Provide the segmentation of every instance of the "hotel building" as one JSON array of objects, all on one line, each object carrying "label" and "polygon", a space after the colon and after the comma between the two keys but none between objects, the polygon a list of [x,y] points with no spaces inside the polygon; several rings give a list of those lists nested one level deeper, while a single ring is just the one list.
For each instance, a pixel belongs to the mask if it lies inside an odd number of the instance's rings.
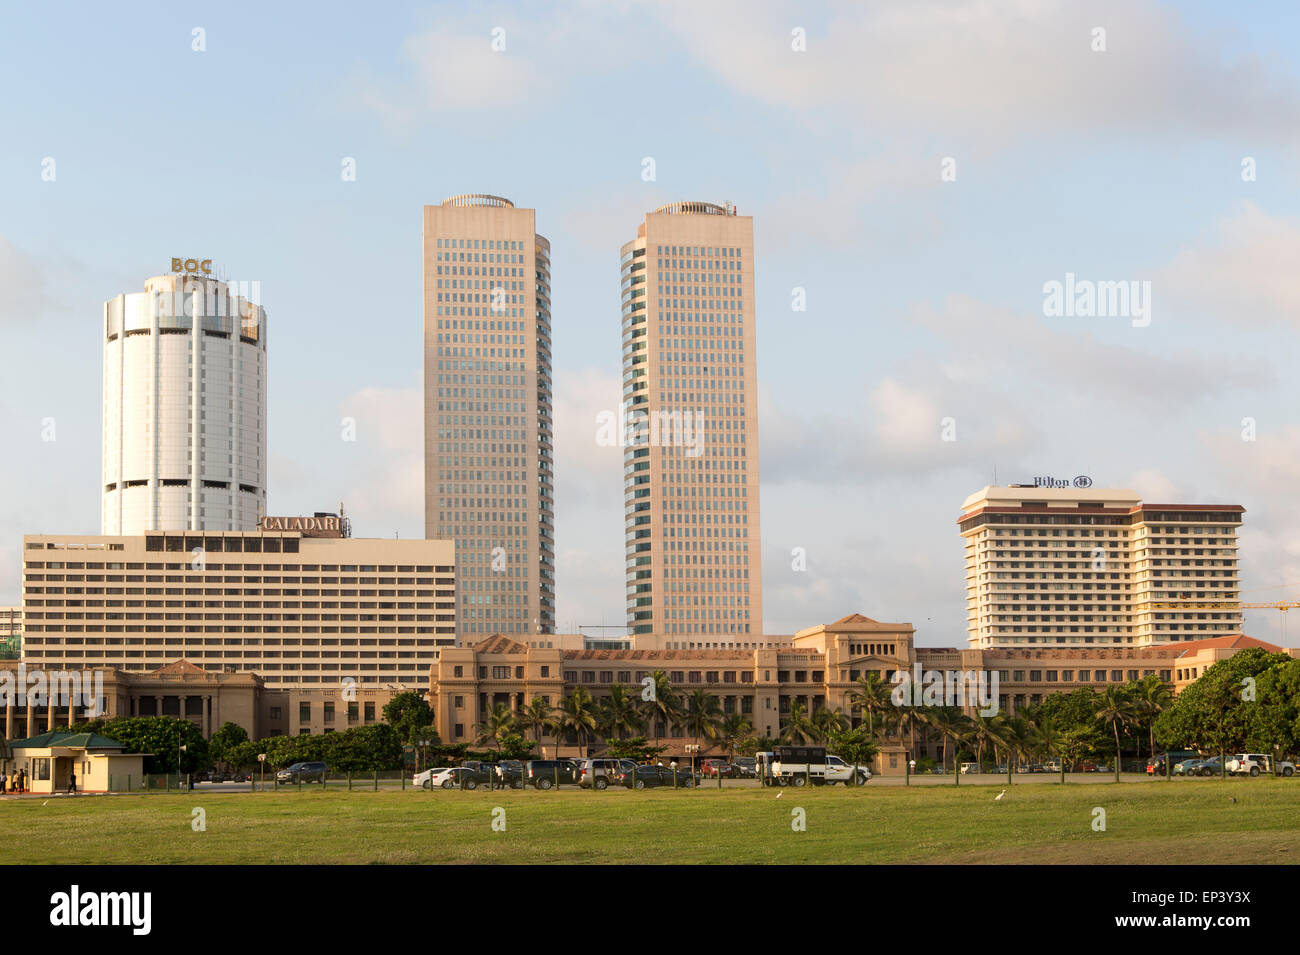
[{"label": "hotel building", "polygon": [[[104,357],[101,533],[132,536],[149,531],[212,531],[253,530],[266,505],[266,312],[205,273],[180,273],[147,279],[144,292],[122,294],[104,303],[103,327]],[[186,265],[174,259],[174,269]]]},{"label": "hotel building", "polygon": [[729,207],[700,201],[667,204],[646,215],[634,238],[621,249],[623,410],[628,432],[624,453],[626,597],[628,627],[633,636],[655,634],[672,645],[722,636],[755,638],[763,634],[756,395],[753,222]]},{"label": "hotel building", "polygon": [[25,536],[23,554],[24,663],[45,670],[107,667],[139,675],[183,659],[200,671],[214,674],[255,673],[267,689],[319,690],[338,699],[342,687],[399,687],[421,691],[441,648],[454,645],[456,639],[454,549],[449,541],[321,538],[297,532],[161,532],[130,536]]},{"label": "hotel building", "polygon": [[969,644],[974,648],[1053,646],[1141,647],[1211,639],[1240,633],[1239,583],[1236,532],[1245,509],[1238,505],[1187,505],[1145,504],[1129,490],[1054,488],[1014,485],[1007,487],[987,487],[967,498],[958,521],[965,546]]},{"label": "hotel building", "polygon": [[460,195],[423,210],[424,325],[425,537],[454,540],[456,544],[460,632],[471,638],[499,632],[521,636],[555,631],[553,428],[549,242],[535,231],[534,210],[516,208],[509,200],[489,195]]}]

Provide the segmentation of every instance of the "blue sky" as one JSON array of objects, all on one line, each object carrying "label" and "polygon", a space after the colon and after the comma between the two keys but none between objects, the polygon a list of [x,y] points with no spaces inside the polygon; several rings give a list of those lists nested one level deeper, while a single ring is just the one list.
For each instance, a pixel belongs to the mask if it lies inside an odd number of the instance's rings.
[{"label": "blue sky", "polygon": [[[269,511],[303,513],[345,502],[364,536],[420,535],[420,207],[459,192],[493,192],[537,210],[538,229],[552,241],[556,377],[559,627],[622,623],[620,453],[594,443],[596,415],[619,401],[618,249],[647,211],[669,200],[730,200],[755,220],[766,631],[788,632],[855,612],[916,624],[921,644],[960,646],[965,638],[962,551],[954,522],[962,499],[998,475],[1003,484],[1045,473],[1090,473],[1099,486],[1132,487],[1150,500],[1243,503],[1243,596],[1271,600],[1300,594],[1300,549],[1293,491],[1300,476],[1300,418],[1292,366],[1300,307],[1295,264],[1300,258],[1300,14],[1294,4],[973,2],[859,4],[386,4],[381,11],[349,5],[68,5],[6,12],[0,26],[3,146],[0,152],[0,436],[11,455],[0,482],[0,603],[17,601],[21,534],[98,532],[102,301],[166,270],[171,255],[211,257],[233,277],[259,281],[269,317]],[[1069,273],[1100,281],[1152,281],[1153,321],[1045,317],[1042,286]],[[1281,614],[1250,613],[1247,632],[1278,641]],[[340,441],[341,417],[358,419],[357,442]],[[955,417],[958,441],[940,442],[940,418]],[[808,571],[790,570],[792,547],[807,549]],[[792,312],[792,289],[806,289],[808,312]],[[1256,419],[1256,441],[1241,441],[1242,418]],[[343,158],[356,159],[356,182],[340,179]],[[956,160],[956,181],[940,180],[945,156]],[[645,156],[655,158],[656,181],[640,177]],[[45,418],[55,419],[56,441],[40,440]],[[1255,181],[1242,181],[1242,158],[1255,160]],[[1092,50],[1094,28],[1105,29],[1105,51]]]}]

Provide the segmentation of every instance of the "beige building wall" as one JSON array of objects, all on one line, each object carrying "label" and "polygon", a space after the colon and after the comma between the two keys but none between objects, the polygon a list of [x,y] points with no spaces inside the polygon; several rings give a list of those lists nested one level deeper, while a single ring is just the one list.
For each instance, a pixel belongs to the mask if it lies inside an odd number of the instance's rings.
[{"label": "beige building wall", "polygon": [[1048,645],[1057,647],[1140,646],[1216,637],[1241,631],[1241,609],[1233,607],[1239,587],[1236,534],[1244,509],[1238,505],[1155,505],[1142,503],[1133,491],[1112,489],[1074,489],[1012,486],[985,488],[965,500],[959,522],[965,548],[969,643],[976,648]]},{"label": "beige building wall", "polygon": [[756,390],[753,221],[726,207],[702,202],[668,204],[645,216],[635,239],[621,247],[623,384],[626,593],[629,632],[637,636],[654,634],[669,642],[702,642],[721,637],[758,639],[763,632]]},{"label": "beige building wall", "polygon": [[549,242],[535,231],[534,210],[515,208],[509,200],[487,195],[462,195],[423,210],[425,495],[425,537],[455,540],[457,550],[460,629],[471,639],[498,632],[521,636],[555,631],[554,474]]},{"label": "beige building wall", "polygon": [[450,541],[304,537],[298,532],[155,533],[130,537],[26,535],[23,549],[24,661],[45,668],[115,667],[128,672],[146,672],[182,658],[211,673],[257,672],[269,688],[404,687],[421,690],[440,649],[456,643],[454,546]]}]

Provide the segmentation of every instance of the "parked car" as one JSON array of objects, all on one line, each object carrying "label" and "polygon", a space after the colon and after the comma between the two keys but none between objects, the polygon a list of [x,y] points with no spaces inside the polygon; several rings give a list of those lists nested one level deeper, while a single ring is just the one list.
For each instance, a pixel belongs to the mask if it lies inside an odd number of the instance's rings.
[{"label": "parked car", "polygon": [[1166,775],[1165,762],[1168,757],[1176,767],[1179,761],[1196,758],[1200,755],[1194,751],[1175,750],[1164,754],[1157,754],[1149,759],[1146,766],[1147,775]]},{"label": "parked car", "polygon": [[580,787],[604,790],[612,783],[615,776],[621,773],[624,769],[635,765],[632,761],[612,758],[588,758],[576,760],[577,783]]},{"label": "parked car", "polygon": [[478,773],[474,770],[462,766],[446,768],[432,772],[425,788],[456,789],[475,790],[479,787]]},{"label": "parked car", "polygon": [[1189,776],[1196,775],[1199,768],[1205,761],[1199,758],[1193,759],[1186,759],[1175,764],[1172,770],[1173,775],[1178,776]]},{"label": "parked car", "polygon": [[1252,777],[1256,777],[1262,774],[1282,775],[1288,777],[1294,775],[1296,770],[1294,764],[1288,761],[1279,761],[1275,763],[1271,756],[1266,754],[1244,754],[1237,754],[1227,761],[1226,768],[1227,773],[1233,775],[1248,775]]},{"label": "parked car", "polygon": [[701,763],[700,772],[703,777],[718,778],[716,777],[730,778],[737,775],[737,770],[735,766],[723,759],[717,758],[708,758]]},{"label": "parked car", "polygon": [[521,789],[524,784],[525,765],[523,761],[517,760],[502,760],[495,765],[496,784],[502,788]]},{"label": "parked car", "polygon": [[623,771],[619,778],[619,783],[629,788],[638,790],[655,787],[665,787],[694,788],[699,782],[698,778],[692,774],[689,768],[652,765],[638,765]]},{"label": "parked car", "polygon": [[1089,760],[1081,760],[1074,765],[1074,772],[1098,772],[1098,764]]},{"label": "parked car", "polygon": [[431,780],[434,775],[445,772],[447,767],[439,767],[437,768],[430,768],[414,775],[412,781],[413,786],[417,788],[422,788],[427,790],[433,788]]},{"label": "parked car", "polygon": [[1196,769],[1197,775],[1204,777],[1221,775],[1222,758],[1218,756],[1214,756],[1202,761]]},{"label": "parked car", "polygon": [[249,782],[252,777],[246,772],[240,771],[236,771],[229,776],[229,781],[238,783]]},{"label": "parked car", "polygon": [[733,763],[738,778],[744,778],[749,779],[758,778],[757,765],[757,761],[752,757],[737,757]]},{"label": "parked car", "polygon": [[[223,771],[215,769],[211,769],[204,774],[207,782],[218,783],[226,782],[229,778],[228,774]],[[199,781],[196,775],[196,781]]]},{"label": "parked car", "polygon": [[576,766],[573,760],[563,759],[559,760],[533,760],[526,763],[524,778],[525,783],[546,791],[556,785],[573,784],[577,782]]},{"label": "parked car", "polygon": [[326,763],[322,762],[299,762],[277,772],[276,780],[280,785],[315,782],[324,783],[328,770]]}]

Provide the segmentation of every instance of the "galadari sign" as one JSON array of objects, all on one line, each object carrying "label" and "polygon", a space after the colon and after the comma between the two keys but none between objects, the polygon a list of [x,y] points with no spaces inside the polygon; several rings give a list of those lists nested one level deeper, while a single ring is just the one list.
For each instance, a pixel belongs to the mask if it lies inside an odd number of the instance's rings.
[{"label": "galadari sign", "polygon": [[1066,489],[1067,488],[1086,489],[1092,486],[1092,479],[1085,475],[1080,475],[1070,479],[1062,479],[1049,476],[1034,476],[1034,487]]},{"label": "galadari sign", "polygon": [[259,527],[261,531],[296,531],[307,537],[343,537],[340,517],[329,515],[317,517],[282,517],[264,516],[261,520]]}]

